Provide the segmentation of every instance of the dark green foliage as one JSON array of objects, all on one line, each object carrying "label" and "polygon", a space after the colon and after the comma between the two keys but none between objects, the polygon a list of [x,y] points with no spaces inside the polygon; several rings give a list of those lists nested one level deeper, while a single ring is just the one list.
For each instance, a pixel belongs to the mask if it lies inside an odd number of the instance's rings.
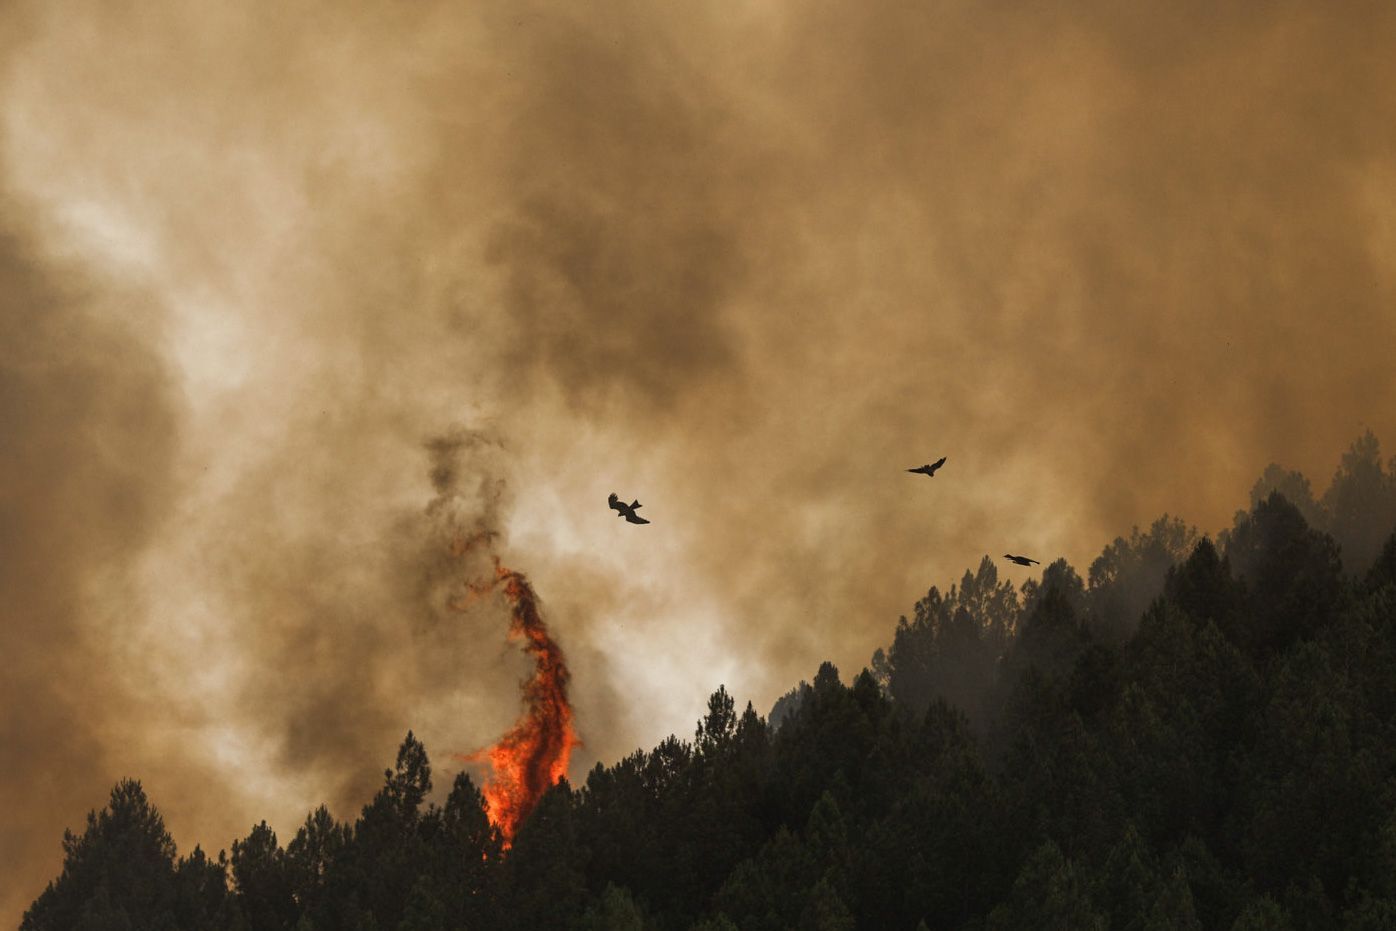
[{"label": "dark green foliage", "polygon": [[741,928],[768,928],[853,929],[855,920],[847,902],[854,893],[851,882],[854,851],[849,823],[832,794],[826,791],[815,805],[802,832],[798,835],[782,828],[754,857],[739,864],[718,892],[715,901],[722,914],[732,917]]},{"label": "dark green foliage", "polygon": [[1287,912],[1273,899],[1268,896],[1262,896],[1252,900],[1247,904],[1231,927],[1231,931],[1291,931],[1294,927]]},{"label": "dark green foliage", "polygon": [[484,799],[466,774],[457,774],[443,808],[425,803],[431,788],[431,767],[424,747],[410,732],[399,749],[394,769],[385,771],[383,786],[353,825],[337,823],[323,805],[309,814],[291,842],[281,849],[274,832],[263,822],[233,846],[232,873],[237,892],[235,908],[207,912],[212,918],[180,927],[270,929],[419,929],[497,927],[502,841],[485,816]]},{"label": "dark green foliage", "polygon": [[1297,508],[1308,525],[1330,535],[1340,547],[1345,571],[1350,576],[1360,578],[1376,560],[1383,544],[1396,528],[1396,457],[1383,467],[1377,437],[1369,431],[1354,441],[1343,455],[1329,487],[1317,502],[1306,478],[1298,472],[1285,470],[1274,464],[1268,467],[1251,492],[1252,509],[1277,492]]},{"label": "dark green foliage", "polygon": [[[773,705],[767,720],[771,729],[777,729],[796,712],[811,690],[809,683],[802,680],[798,685],[780,697]],[[881,670],[879,683],[885,690],[890,675],[886,655],[880,647],[873,659],[875,670]]]},{"label": "dark green foliage", "polygon": [[1010,701],[1006,728],[1012,739],[1003,755],[1001,783],[1015,826],[1030,835],[1057,838],[1068,854],[1097,847],[1115,835],[1125,810],[1114,772],[1114,764],[1100,733],[1071,708],[1061,688],[1030,666]]},{"label": "dark green foliage", "polygon": [[646,927],[644,911],[634,901],[627,889],[608,883],[599,900],[590,906],[583,917],[580,927],[585,931],[643,931]]},{"label": "dark green foliage", "polygon": [[1049,679],[1067,675],[1091,641],[1087,621],[1085,589],[1081,579],[1065,560],[1058,560],[1045,568],[1040,584],[1029,580],[1023,587],[1023,619],[1018,633],[1005,655],[1005,682],[1014,683],[1030,666]]},{"label": "dark green foliage", "polygon": [[1078,659],[1070,674],[1066,688],[1067,699],[1072,709],[1084,717],[1091,718],[1103,712],[1115,703],[1123,687],[1119,657],[1116,651],[1105,645],[1092,643]]},{"label": "dark green foliage", "polygon": [[1186,872],[1181,867],[1175,869],[1164,879],[1156,897],[1143,920],[1136,924],[1140,931],[1201,931],[1203,926],[1198,918],[1191,888]]},{"label": "dark green foliage", "polygon": [[786,828],[780,828],[754,858],[741,861],[715,895],[714,904],[722,915],[730,916],[741,928],[762,929],[780,929],[788,926],[792,916],[798,915],[803,903],[803,891],[808,888],[813,867],[798,838]]},{"label": "dark green foliage", "polygon": [[173,912],[175,896],[174,845],[157,811],[150,805],[139,782],[126,779],[113,788],[107,808],[88,814],[86,831],[80,837],[66,831],[63,842],[65,856],[63,872],[36,901],[24,917],[21,929],[64,929],[86,927],[132,928],[137,927],[174,928]]},{"label": "dark green foliage", "polygon": [[176,863],[176,849],[160,814],[149,802],[139,781],[125,780],[114,786],[106,808],[88,814],[86,831],[80,836],[65,831],[63,842],[65,856],[62,874],[41,894],[26,913],[20,927],[26,931],[46,929],[171,929],[226,922],[232,914],[225,863],[209,861],[200,848]]},{"label": "dark green foliage", "polygon": [[1366,577],[1366,584],[1369,590],[1374,591],[1386,586],[1396,587],[1396,533],[1393,533],[1385,542],[1376,561],[1371,567]]},{"label": "dark green foliage", "polygon": [[1211,541],[1205,537],[1198,542],[1185,562],[1170,569],[1166,577],[1164,589],[1167,601],[1199,622],[1212,622],[1225,631],[1237,631],[1241,624],[1240,615],[1244,593],[1242,587],[1233,579],[1229,561],[1218,553]]},{"label": "dark green foliage", "polygon": [[24,929],[581,929],[966,929],[1320,929],[1368,931],[1396,927],[1396,539],[1389,526],[1366,569],[1344,575],[1327,525],[1355,539],[1367,530],[1349,499],[1354,488],[1381,488],[1374,445],[1358,443],[1320,503],[1297,474],[1269,470],[1221,548],[1167,517],[1110,545],[1092,567],[1089,586],[1062,560],[1016,591],[986,560],[943,595],[934,588],[896,628],[892,644],[846,684],[831,663],[777,701],[767,722],[720,685],[688,741],[673,737],[590,772],[577,791],[564,781],[546,794],[506,851],[472,779],[460,772],[435,797],[427,749],[409,732],[379,790],[352,823],[338,823],[323,806],[311,813],[284,849],[264,822],[214,862],[198,849],[182,860],[137,782],[121,782],[81,837],[66,835],[64,871],[25,914]]},{"label": "dark green foliage", "polygon": [[1025,928],[1035,928],[1044,931],[1103,931],[1107,926],[1106,917],[1096,909],[1079,869],[1065,857],[1055,843],[1047,840],[1028,858],[1014,883],[1008,900],[991,911],[986,927],[990,931],[1014,931]]},{"label": "dark green foliage", "polygon": [[228,883],[228,866],[221,851],[218,861],[210,860],[197,845],[192,853],[178,862],[175,877],[176,896],[175,905],[176,924],[182,928],[218,928],[235,927],[239,919],[235,899],[230,893]]},{"label": "dark green foliage", "polygon": [[251,927],[269,930],[291,928],[295,922],[298,910],[293,897],[293,877],[284,851],[279,848],[276,835],[264,821],[253,828],[247,839],[232,842],[232,872],[243,913]]},{"label": "dark green foliage", "polygon": [[1277,492],[1297,508],[1309,526],[1326,527],[1327,515],[1325,509],[1316,501],[1308,479],[1299,471],[1287,471],[1277,464],[1271,463],[1252,487],[1250,494],[1250,506],[1252,510]]},{"label": "dark green foliage", "polygon": [[988,712],[984,705],[994,678],[994,667],[1017,627],[1019,612],[1018,596],[1011,582],[999,583],[995,563],[986,556],[975,573],[966,572],[958,586],[952,586],[944,596],[934,587],[915,606],[912,620],[900,619],[889,652],[877,651],[872,659],[872,676],[898,703],[919,714],[937,697],[961,707],[976,723],[983,723]]},{"label": "dark green foliage", "polygon": [[871,825],[858,849],[855,865],[862,917],[870,927],[905,927],[929,917],[936,927],[957,927],[998,901],[1011,883],[1012,827],[1001,793],[984,768],[962,717],[940,703],[933,706],[919,725],[897,741],[911,749],[910,758],[896,769],[913,773],[911,783]]},{"label": "dark green foliage", "polygon": [[328,910],[330,900],[336,890],[331,889],[332,871],[349,842],[351,835],[349,827],[335,823],[326,807],[322,805],[309,815],[286,849],[286,864],[290,879],[292,894],[302,912],[312,915],[324,915]]},{"label": "dark green foliage", "polygon": [[[1284,657],[1273,675],[1271,696],[1260,713],[1263,726],[1249,762],[1251,769],[1246,811],[1248,817],[1245,847],[1249,874],[1259,877],[1257,885],[1265,891],[1280,892],[1285,878],[1301,877],[1307,891],[1303,899],[1341,899],[1351,879],[1369,887],[1382,878],[1373,872],[1372,854],[1379,846],[1378,832],[1384,816],[1382,792],[1396,758],[1379,730],[1370,733],[1352,682],[1321,644],[1305,644]],[[1286,897],[1286,906],[1297,922],[1312,928],[1317,920],[1307,916]]]},{"label": "dark green foliage", "polygon": [[1116,538],[1090,566],[1088,595],[1092,630],[1097,638],[1112,643],[1121,643],[1133,633],[1144,610],[1162,593],[1166,577],[1174,565],[1186,558],[1197,540],[1197,532],[1182,521],[1164,516],[1158,519],[1145,534],[1134,528],[1129,539]]},{"label": "dark green foliage", "polygon": [[1226,550],[1229,563],[1246,586],[1248,610],[1227,633],[1254,654],[1282,648],[1298,638],[1310,636],[1331,620],[1339,606],[1341,570],[1337,544],[1329,537],[1310,528],[1296,508],[1276,492],[1249,513],[1241,513],[1228,536]]},{"label": "dark green foliage", "polygon": [[402,919],[397,926],[397,931],[438,931],[447,927],[448,915],[446,907],[436,895],[430,877],[422,876],[413,886],[407,898]]},{"label": "dark green foliage", "polygon": [[1123,678],[1129,682],[1103,724],[1124,803],[1135,823],[1155,842],[1175,842],[1188,832],[1204,836],[1213,830],[1230,804],[1227,767],[1231,751],[1245,738],[1246,723],[1257,701],[1258,679],[1249,661],[1210,621],[1200,625],[1190,616],[1164,601],[1148,611],[1123,657]]},{"label": "dark green foliage", "polygon": [[1195,912],[1204,928],[1229,927],[1249,894],[1239,872],[1224,865],[1206,842],[1196,835],[1189,835],[1169,853],[1165,860],[1171,869],[1181,872],[1187,879],[1192,897]]},{"label": "dark green foliage", "polygon": [[524,931],[536,928],[566,928],[585,911],[587,893],[584,850],[579,841],[573,794],[565,779],[545,794],[532,814],[519,829],[507,864],[504,896],[509,903],[509,926]]},{"label": "dark green foliage", "polygon": [[1396,458],[1383,470],[1378,439],[1369,431],[1354,442],[1345,454],[1322,501],[1327,521],[1324,527],[1341,546],[1348,573],[1359,575],[1376,560],[1383,543],[1396,527]]},{"label": "dark green foliage", "polygon": [[395,928],[403,918],[408,898],[416,884],[421,865],[427,857],[431,838],[439,833],[440,814],[434,810],[423,814],[421,805],[431,787],[431,770],[424,747],[409,731],[397,754],[395,769],[384,771],[384,785],[363,811],[353,830],[353,841],[341,854],[346,873],[353,877],[353,891],[348,894],[357,900],[357,908],[371,914],[380,928]]},{"label": "dark green foliage", "polygon": [[1201,931],[1186,870],[1181,864],[1168,871],[1159,861],[1152,848],[1145,843],[1133,825],[1128,824],[1120,841],[1109,852],[1097,878],[1095,900],[1113,917],[1111,927],[1127,931]]},{"label": "dark green foliage", "polygon": [[488,822],[484,797],[466,773],[457,773],[443,810],[424,819],[431,828],[427,835],[428,856],[426,873],[431,882],[430,888],[446,908],[454,923],[470,927],[484,927],[496,917],[499,908],[496,875],[500,866],[503,843],[498,831]]},{"label": "dark green foliage", "polygon": [[1364,896],[1354,907],[1344,914],[1341,926],[1345,931],[1382,931],[1396,927],[1396,900],[1387,898],[1381,899]]}]

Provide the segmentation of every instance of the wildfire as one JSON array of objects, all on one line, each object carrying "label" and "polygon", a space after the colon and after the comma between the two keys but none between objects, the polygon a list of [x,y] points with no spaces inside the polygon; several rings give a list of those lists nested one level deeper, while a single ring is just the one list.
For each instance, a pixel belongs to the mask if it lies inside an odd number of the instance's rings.
[{"label": "wildfire", "polygon": [[[462,757],[468,760],[488,760],[493,773],[483,789],[491,822],[500,830],[507,847],[517,828],[547,790],[565,775],[573,747],[578,743],[572,723],[573,713],[567,695],[570,675],[560,648],[550,637],[538,607],[536,595],[524,574],[503,566],[495,556],[495,579],[482,583],[465,583],[465,597],[452,603],[458,610],[500,586],[511,608],[510,640],[522,640],[523,649],[535,659],[533,674],[522,684],[525,711],[518,723],[493,746]],[[464,555],[477,540],[459,541],[452,548],[456,555]]]}]

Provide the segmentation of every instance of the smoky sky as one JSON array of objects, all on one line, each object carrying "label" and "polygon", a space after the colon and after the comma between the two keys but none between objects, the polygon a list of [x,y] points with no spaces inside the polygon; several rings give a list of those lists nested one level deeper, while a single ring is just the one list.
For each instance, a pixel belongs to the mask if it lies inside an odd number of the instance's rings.
[{"label": "smoky sky", "polygon": [[[527,661],[506,641],[507,612],[487,600],[462,613],[445,607],[458,577],[440,521],[491,529],[504,562],[528,574],[571,667],[581,740],[573,775],[676,731],[685,736],[718,683],[762,709],[825,658],[856,672],[918,597],[994,553],[1066,556],[1083,572],[1106,541],[1167,511],[1212,532],[1224,526],[1271,461],[1325,485],[1346,445],[1366,428],[1396,443],[1396,97],[1396,15],[1383,6],[1058,3],[1031,9],[1000,3],[717,4],[557,3],[119,4],[71,1],[6,6],[0,86],[0,398],[5,752],[2,920],[12,920],[59,866],[61,835],[123,775],[142,777],[182,847],[221,848],[265,816],[285,841],[315,804],[352,817],[410,727],[444,770],[512,725]],[[609,492],[643,501],[650,526],[628,526],[604,506]],[[933,480],[901,471],[947,455]]]},{"label": "smoky sky", "polygon": [[0,677],[0,740],[7,762],[0,797],[5,816],[0,868],[8,878],[38,879],[29,867],[41,851],[48,867],[57,842],[55,812],[70,811],[70,799],[104,793],[110,745],[128,740],[145,723],[169,719],[151,714],[141,693],[125,688],[120,651],[132,614],[143,609],[126,573],[168,515],[176,418],[167,371],[136,333],[141,294],[123,294],[116,283],[88,279],[39,255],[33,244],[12,230],[0,230],[0,495],[0,599],[6,607],[0,638],[3,673]]}]

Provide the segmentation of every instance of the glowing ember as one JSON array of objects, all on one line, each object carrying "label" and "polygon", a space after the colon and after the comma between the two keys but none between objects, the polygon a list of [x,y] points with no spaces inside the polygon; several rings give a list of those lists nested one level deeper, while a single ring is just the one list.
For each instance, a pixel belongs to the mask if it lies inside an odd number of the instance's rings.
[{"label": "glowing ember", "polygon": [[[468,760],[488,760],[493,774],[482,790],[488,805],[488,816],[509,845],[518,826],[548,789],[566,774],[572,748],[578,743],[572,724],[573,713],[566,694],[570,678],[561,649],[552,641],[539,611],[536,596],[524,574],[501,566],[495,557],[495,578],[492,583],[466,583],[466,596],[452,604],[459,609],[501,585],[512,610],[509,638],[523,641],[523,649],[535,659],[534,673],[522,684],[525,711],[519,722],[492,747],[462,757]],[[471,540],[452,546],[459,556],[465,554],[476,541]]]}]

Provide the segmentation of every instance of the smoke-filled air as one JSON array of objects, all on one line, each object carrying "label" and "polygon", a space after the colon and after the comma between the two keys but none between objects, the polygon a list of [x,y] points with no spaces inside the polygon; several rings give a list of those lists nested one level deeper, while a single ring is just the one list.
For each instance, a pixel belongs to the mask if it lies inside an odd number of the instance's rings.
[{"label": "smoke-filled air", "polygon": [[[1122,914],[1196,927],[1390,927],[1396,892],[1372,878],[1396,860],[1391,708],[1349,658],[1394,656],[1381,565],[1396,517],[1396,6],[1178,3],[556,3],[12,0],[0,9],[0,928],[121,927],[100,839],[152,821],[171,927],[399,927],[1010,928],[1055,913],[1065,927],[1126,927]],[[1217,723],[1204,752],[1180,738],[1161,757],[1271,761],[1129,790],[1124,759],[1037,790],[1012,782],[1026,745],[1109,748],[1179,703],[1159,697],[1161,660],[1148,631],[1186,616],[1199,662],[1249,689],[1188,719]],[[1321,753],[1357,763],[1332,797],[1373,799],[1374,834],[1344,835],[1331,817],[1267,831],[1304,779],[1264,767]],[[1002,846],[963,856],[891,840],[905,823],[1003,811]],[[854,727],[882,783],[783,744]],[[985,797],[945,803],[928,745],[962,747]],[[1054,805],[1119,778],[1120,794],[1080,835]],[[1285,708],[1363,708],[1284,744]],[[1110,876],[1132,856],[1157,873],[1137,903]],[[1336,838],[1311,862],[1264,853],[1332,827]],[[1216,803],[1172,833],[1158,807],[1185,796]],[[1293,655],[1346,680],[1307,692]],[[365,851],[403,836],[391,870]],[[975,882],[950,880],[955,864],[979,863]]]}]

